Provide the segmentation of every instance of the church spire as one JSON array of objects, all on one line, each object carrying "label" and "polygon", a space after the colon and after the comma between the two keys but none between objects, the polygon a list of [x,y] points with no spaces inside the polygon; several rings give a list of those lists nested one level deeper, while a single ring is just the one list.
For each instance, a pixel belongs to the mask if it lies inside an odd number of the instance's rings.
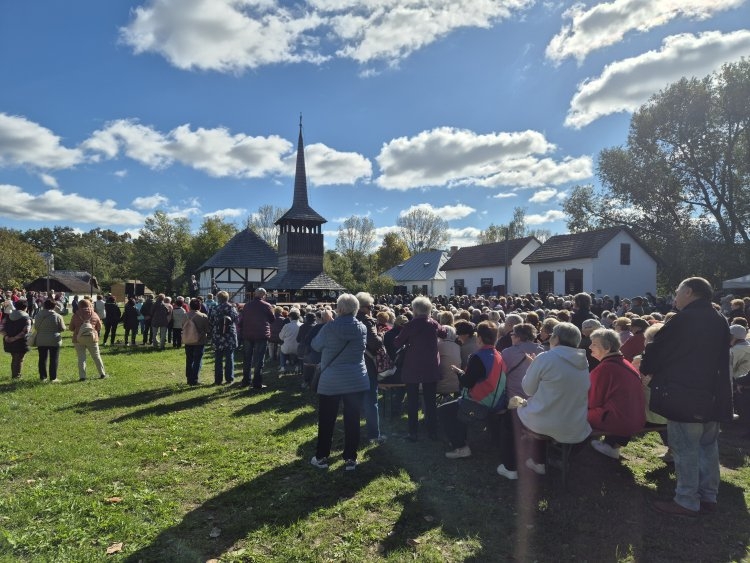
[{"label": "church spire", "polygon": [[302,114],[300,113],[299,131],[297,153],[293,203],[293,208],[304,208],[309,207],[307,191],[306,172],[304,154],[304,145],[302,133]]}]

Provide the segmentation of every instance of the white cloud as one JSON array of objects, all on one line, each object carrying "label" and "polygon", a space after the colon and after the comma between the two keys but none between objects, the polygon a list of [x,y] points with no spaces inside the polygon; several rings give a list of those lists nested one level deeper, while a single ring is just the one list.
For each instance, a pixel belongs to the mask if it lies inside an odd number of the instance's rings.
[{"label": "white cloud", "polygon": [[92,223],[98,225],[137,225],[143,223],[144,217],[139,212],[128,209],[116,209],[116,202],[109,200],[99,200],[80,196],[74,193],[66,194],[57,189],[51,189],[39,195],[35,195],[24,192],[21,188],[11,185],[0,185],[0,216],[16,220],[73,223]]},{"label": "white cloud", "polygon": [[553,188],[550,188],[537,191],[529,200],[530,203],[545,203],[558,195],[558,191]]},{"label": "white cloud", "polygon": [[296,62],[321,63],[334,57],[349,58],[361,63],[384,59],[392,64],[457,29],[471,27],[487,28],[532,4],[532,0],[387,0],[376,2],[369,0],[308,0],[299,4],[279,3],[268,0],[150,0],[134,10],[132,22],[120,30],[121,40],[137,53],[157,53],[177,68],[237,72],[266,65]]},{"label": "white cloud", "polygon": [[577,158],[567,157],[557,161],[548,157],[538,158],[555,150],[555,145],[547,141],[542,133],[534,131],[492,133],[483,135],[467,130],[443,127],[425,131],[412,138],[401,137],[384,144],[377,158],[383,174],[375,180],[382,188],[403,190],[432,186],[453,186],[471,184],[489,187],[509,186],[524,187],[536,187],[551,184],[555,185],[591,177],[593,170],[592,159],[587,156]]},{"label": "white cloud", "polygon": [[527,225],[531,226],[534,225],[540,225],[557,221],[564,219],[566,216],[562,211],[556,210],[549,210],[542,214],[535,214],[527,215],[525,219]]},{"label": "white cloud", "polygon": [[168,203],[168,198],[158,193],[157,193],[152,196],[141,197],[137,197],[132,201],[131,205],[137,209],[144,210],[151,210],[164,205]]},{"label": "white cloud", "polygon": [[586,126],[598,118],[617,112],[632,112],[648,100],[651,95],[683,77],[702,77],[716,70],[724,63],[736,61],[750,53],[750,30],[743,30],[730,33],[708,32],[699,35],[681,34],[665,38],[660,51],[650,51],[638,56],[615,62],[607,66],[599,77],[582,83],[571,101],[565,124],[576,129]]},{"label": "white cloud", "polygon": [[502,192],[492,196],[492,197],[496,199],[504,199],[513,197],[517,197],[517,194],[512,192]]},{"label": "white cloud", "polygon": [[58,188],[59,186],[57,180],[54,176],[40,172],[39,176],[42,181],[46,186],[54,188]]},{"label": "white cloud", "polygon": [[37,168],[50,170],[70,168],[82,162],[85,157],[80,149],[70,149],[63,146],[60,138],[48,129],[22,117],[0,113],[0,167],[9,166],[29,166]]},{"label": "white cloud", "polygon": [[412,205],[412,206],[400,212],[399,216],[402,217],[413,211],[418,210],[428,211],[438,216],[447,221],[464,218],[476,212],[476,209],[463,204],[449,205],[437,208],[427,203]]},{"label": "white cloud", "polygon": [[116,177],[120,178],[124,178],[127,176],[128,172],[127,170],[123,169],[122,170],[118,170],[113,173]]},{"label": "white cloud", "polygon": [[173,219],[185,218],[189,218],[193,216],[197,216],[202,214],[202,211],[200,207],[172,207],[166,214],[168,218]]},{"label": "white cloud", "polygon": [[217,217],[225,219],[235,218],[247,215],[247,209],[241,208],[228,208],[224,209],[218,210],[202,215],[205,217]]},{"label": "white cloud", "polygon": [[458,246],[458,248],[477,245],[477,239],[481,231],[480,229],[473,227],[460,228],[462,229],[454,228],[450,228],[447,230],[449,239],[448,246]]},{"label": "white cloud", "polygon": [[[199,128],[192,130],[188,124],[179,126],[165,134],[132,120],[117,120],[94,132],[82,146],[107,158],[115,158],[122,151],[126,156],[154,169],[164,168],[176,162],[203,172],[213,177],[258,178],[273,175],[293,176],[295,170],[296,148],[292,143],[278,136],[254,137],[243,134],[232,134],[225,128]],[[369,178],[371,171],[371,162],[359,154],[339,152],[318,143],[306,147],[305,154],[308,178],[313,185],[352,183],[361,178]]]},{"label": "white cloud", "polygon": [[727,10],[740,6],[745,0],[615,0],[611,2],[604,2],[588,7],[581,3],[575,4],[562,15],[569,21],[550,42],[546,49],[546,57],[558,63],[568,57],[575,57],[580,63],[591,51],[619,43],[627,33],[632,31],[645,32],[653,28],[664,25],[677,18],[684,17],[700,20],[708,19],[718,12]]}]

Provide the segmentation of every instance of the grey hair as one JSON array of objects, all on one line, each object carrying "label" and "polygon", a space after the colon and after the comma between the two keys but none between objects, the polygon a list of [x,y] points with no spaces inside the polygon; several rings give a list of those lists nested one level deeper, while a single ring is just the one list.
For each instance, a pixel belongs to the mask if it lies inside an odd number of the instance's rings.
[{"label": "grey hair", "polygon": [[567,322],[560,322],[553,328],[552,335],[556,337],[559,345],[576,348],[579,346],[581,339],[581,334],[578,328],[574,324]]},{"label": "grey hair", "polygon": [[596,319],[585,319],[582,323],[582,329],[597,329],[602,328],[602,324]]},{"label": "grey hair", "polygon": [[373,306],[374,300],[371,294],[367,292],[358,292],[355,297],[358,301],[358,307],[363,306]]},{"label": "grey hair", "polygon": [[414,299],[411,304],[411,307],[414,314],[422,316],[430,314],[432,309],[432,305],[428,297],[423,296],[419,296]]},{"label": "grey hair", "polygon": [[609,329],[601,328],[592,332],[590,336],[591,340],[597,339],[601,346],[610,353],[619,353],[621,344],[619,336],[616,331]]},{"label": "grey hair", "polygon": [[523,323],[523,318],[518,314],[513,313],[506,316],[505,319],[505,328],[506,330],[517,324]]},{"label": "grey hair", "polygon": [[267,291],[264,288],[260,287],[256,289],[255,288],[254,295],[257,297],[261,297],[261,298],[267,295]]},{"label": "grey hair", "polygon": [[336,304],[336,310],[338,315],[352,315],[356,314],[360,306],[360,301],[354,295],[347,293],[343,293],[338,298]]}]

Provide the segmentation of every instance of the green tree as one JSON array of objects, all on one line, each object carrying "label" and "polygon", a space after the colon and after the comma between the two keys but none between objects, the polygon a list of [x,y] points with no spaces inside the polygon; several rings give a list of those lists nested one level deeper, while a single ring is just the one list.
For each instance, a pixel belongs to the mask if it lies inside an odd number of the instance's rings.
[{"label": "green tree", "polygon": [[425,250],[444,248],[448,242],[448,223],[438,215],[428,210],[417,208],[399,217],[397,221],[400,236],[404,241],[411,255],[416,254]]},{"label": "green tree", "polygon": [[374,260],[377,271],[381,273],[387,271],[393,267],[406,261],[409,257],[409,250],[402,238],[396,233],[386,233],[380,246],[375,253]]},{"label": "green tree", "polygon": [[46,263],[35,246],[23,240],[23,236],[20,232],[0,227],[0,288],[22,288],[24,284],[29,282],[47,273]]},{"label": "green tree", "polygon": [[235,224],[225,221],[222,217],[212,216],[204,219],[196,235],[192,237],[190,244],[190,251],[186,263],[184,280],[186,284],[190,274],[195,273],[199,267],[219,250],[226,245],[229,240],[237,234],[238,230]]},{"label": "green tree", "polygon": [[184,273],[186,258],[190,251],[191,234],[189,220],[185,218],[171,218],[165,213],[161,211],[156,211],[153,216],[146,219],[138,237],[135,241],[135,249],[133,270],[137,277],[154,290],[172,294],[178,285],[179,279]]},{"label": "green tree", "polygon": [[513,211],[513,218],[506,224],[497,225],[491,224],[485,230],[481,231],[477,238],[477,244],[485,244],[504,241],[506,237],[506,230],[509,241],[510,240],[531,235],[526,225],[526,210],[522,207],[515,207]]},{"label": "green tree", "polygon": [[333,250],[326,250],[324,254],[324,271],[350,292],[355,292],[359,284],[355,279],[352,270],[350,260]]}]

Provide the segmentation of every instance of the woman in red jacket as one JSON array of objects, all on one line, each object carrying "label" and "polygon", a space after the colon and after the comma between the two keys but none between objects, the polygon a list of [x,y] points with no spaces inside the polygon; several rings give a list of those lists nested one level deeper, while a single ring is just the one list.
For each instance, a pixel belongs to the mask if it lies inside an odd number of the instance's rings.
[{"label": "woman in red jacket", "polygon": [[597,329],[591,335],[590,353],[601,363],[590,373],[591,383],[588,398],[588,421],[594,431],[607,433],[603,440],[593,439],[591,444],[597,451],[617,460],[620,455],[620,447],[627,444],[631,436],[643,428],[645,424],[645,402],[639,374],[629,361],[624,358],[620,351],[620,337],[613,329]]}]

